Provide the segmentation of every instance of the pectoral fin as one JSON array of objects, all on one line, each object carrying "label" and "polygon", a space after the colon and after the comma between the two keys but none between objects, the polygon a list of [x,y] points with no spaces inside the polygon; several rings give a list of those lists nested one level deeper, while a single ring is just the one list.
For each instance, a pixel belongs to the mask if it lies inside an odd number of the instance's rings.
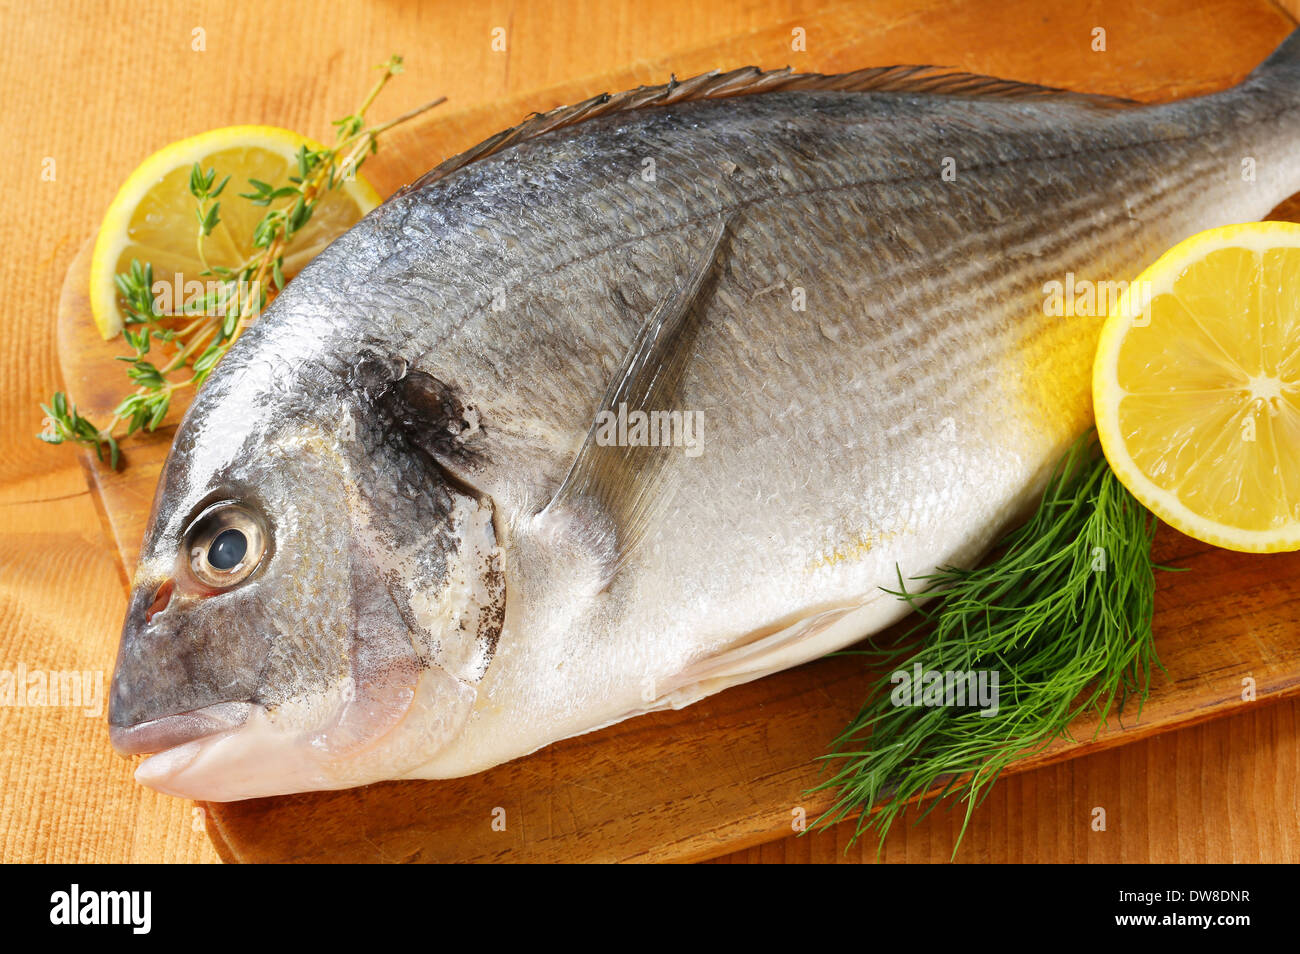
[{"label": "pectoral fin", "polygon": [[657,514],[672,497],[671,481],[664,480],[664,459],[672,448],[622,445],[610,441],[611,423],[637,412],[677,410],[679,385],[692,356],[699,311],[695,306],[704,296],[731,218],[719,217],[689,271],[670,295],[661,300],[650,314],[609,385],[582,446],[558,491],[538,515],[539,519],[563,515],[587,529],[592,547],[602,552],[606,585],[642,540]]}]

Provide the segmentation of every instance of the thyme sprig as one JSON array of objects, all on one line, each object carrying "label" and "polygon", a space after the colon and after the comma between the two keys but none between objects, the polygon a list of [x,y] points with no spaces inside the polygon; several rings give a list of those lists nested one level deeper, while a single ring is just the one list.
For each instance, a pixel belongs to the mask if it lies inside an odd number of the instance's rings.
[{"label": "thyme sprig", "polygon": [[[1068,735],[1071,722],[1089,710],[1097,713],[1102,728],[1114,705],[1136,695],[1139,709],[1148,694],[1152,668],[1160,665],[1153,645],[1154,569],[1151,551],[1157,520],[1120,484],[1090,434],[1074,445],[1056,466],[1033,518],[1002,541],[995,560],[976,569],[945,568],[916,580],[929,588],[911,593],[900,575],[897,595],[918,611],[922,622],[894,643],[853,652],[885,671],[860,711],[823,759],[835,767],[834,775],[812,790],[837,789],[836,800],[816,822],[825,827],[859,812],[853,838],[874,830],[882,840],[913,799],[938,791],[918,812],[918,821],[941,803],[965,802],[965,815],[954,850],[959,846],[973,811],[1008,764]],[[922,673],[998,671],[1000,697],[997,707],[896,705],[891,696],[900,672],[915,674],[918,664]]]},{"label": "thyme sprig", "polygon": [[[314,212],[323,196],[353,177],[368,157],[377,151],[379,135],[445,101],[442,97],[382,124],[367,125],[366,113],[389,81],[403,71],[403,58],[395,55],[377,68],[382,72],[355,112],[333,122],[337,140],[332,147],[313,149],[304,144],[296,154],[296,172],[280,187],[250,177],[248,190],[238,196],[267,210],[255,227],[249,244],[254,251],[237,266],[214,265],[208,258],[207,240],[221,223],[221,197],[231,177],[193,165],[188,188],[195,201],[196,247],[203,275],[217,279],[205,294],[185,302],[179,315],[164,314],[153,295],[153,265],[132,260],[129,270],[115,277],[124,326],[123,338],[132,353],[119,357],[134,388],[115,409],[110,420],[100,426],[81,414],[63,392],[56,392],[50,402],[41,406],[46,418],[39,438],[53,444],[71,441],[94,449],[101,462],[107,453],[112,468],[120,464],[119,440],[142,429],[152,432],[163,420],[177,391],[201,385],[246,326],[255,320],[285,284],[285,255]],[[155,343],[169,353],[156,364],[151,352]]]}]

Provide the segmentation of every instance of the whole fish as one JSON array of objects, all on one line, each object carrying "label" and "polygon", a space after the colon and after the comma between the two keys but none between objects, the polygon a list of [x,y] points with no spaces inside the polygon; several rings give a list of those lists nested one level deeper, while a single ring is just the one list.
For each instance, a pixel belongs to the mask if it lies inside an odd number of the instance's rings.
[{"label": "whole fish", "polygon": [[216,800],[471,773],[646,711],[677,706],[850,645],[900,618],[907,606],[881,589],[947,564],[971,565],[1034,499],[1056,459],[1090,422],[1089,372],[1100,320],[1053,307],[1051,290],[1130,279],[1172,244],[1204,228],[1261,217],[1300,186],[1300,38],[1294,35],[1241,85],[1216,95],[1148,106],[909,66],[828,77],[746,69],[605,97],[535,118],[442,165],[374,211],[309,264],[233,347],[184,417],[162,477],[135,578],[110,697],[111,742],[123,754],[152,753],[135,777],[164,793]]}]

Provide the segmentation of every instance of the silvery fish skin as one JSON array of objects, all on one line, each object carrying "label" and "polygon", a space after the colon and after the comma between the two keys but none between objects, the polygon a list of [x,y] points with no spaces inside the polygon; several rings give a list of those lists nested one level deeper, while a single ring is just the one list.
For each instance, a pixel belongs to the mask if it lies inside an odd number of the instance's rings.
[{"label": "silvery fish skin", "polygon": [[[1032,501],[1054,460],[1089,425],[1089,372],[1099,319],[1048,314],[1046,283],[1129,279],[1179,240],[1205,228],[1262,217],[1300,186],[1300,41],[1293,37],[1242,85],[1215,96],[1124,109],[1074,96],[937,94],[903,87],[863,92],[806,88],[617,111],[523,140],[397,195],[320,254],[237,343],[188,411],[165,469],[134,582],[110,699],[111,738],[122,753],[151,753],[136,778],[160,791],[212,801],[471,773],[645,711],[675,706],[826,654],[895,622],[907,607],[880,589],[945,564],[971,564]],[[672,411],[671,446],[636,447],[638,410]],[[233,526],[245,545],[223,556],[215,540]]]}]

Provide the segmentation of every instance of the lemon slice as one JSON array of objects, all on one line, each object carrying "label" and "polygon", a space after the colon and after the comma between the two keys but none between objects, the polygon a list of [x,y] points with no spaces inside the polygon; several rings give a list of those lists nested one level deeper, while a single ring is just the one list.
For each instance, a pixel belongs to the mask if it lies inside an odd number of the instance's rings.
[{"label": "lemon slice", "polygon": [[1166,522],[1196,539],[1233,550],[1264,552],[1300,549],[1300,224],[1269,222],[1224,227],[1197,234],[1165,254],[1131,285],[1102,329],[1093,375],[1094,406],[1100,441],[1113,471],[1134,496]]},{"label": "lemon slice", "polygon": [[[172,143],[145,160],[124,183],[106,213],[97,238],[92,258],[90,298],[94,320],[103,338],[111,338],[123,329],[114,276],[129,270],[132,259],[153,265],[154,282],[167,282],[177,303],[184,299],[184,282],[216,280],[203,275],[196,245],[196,202],[189,190],[190,171],[196,162],[205,171],[215,167],[217,182],[230,175],[230,182],[219,198],[221,222],[204,243],[209,264],[235,268],[253,253],[251,241],[255,226],[268,209],[238,196],[252,191],[247,180],[256,179],[277,187],[289,185],[288,176],[297,175],[296,153],[303,144],[314,150],[322,146],[290,130],[269,126],[249,125],[221,128]],[[289,279],[336,237],[382,201],[380,195],[358,174],[321,196],[308,224],[293,237],[285,255],[284,274]],[[280,200],[270,207],[276,209],[288,201]]]}]

